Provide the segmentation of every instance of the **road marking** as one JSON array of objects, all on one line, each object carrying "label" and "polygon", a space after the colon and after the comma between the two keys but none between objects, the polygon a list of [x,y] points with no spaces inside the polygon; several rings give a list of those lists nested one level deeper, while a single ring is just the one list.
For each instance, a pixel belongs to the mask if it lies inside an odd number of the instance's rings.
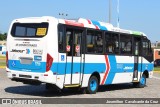
[{"label": "road marking", "polygon": [[153,76],[153,78],[158,79],[160,80],[160,78]]}]

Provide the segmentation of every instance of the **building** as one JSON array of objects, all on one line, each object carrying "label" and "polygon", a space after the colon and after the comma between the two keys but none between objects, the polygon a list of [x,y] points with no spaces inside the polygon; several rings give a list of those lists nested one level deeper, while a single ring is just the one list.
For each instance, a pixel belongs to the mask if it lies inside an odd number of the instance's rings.
[{"label": "building", "polygon": [[154,52],[154,57],[153,55],[154,59],[154,60],[159,59],[160,59],[160,48],[158,48],[156,49],[155,47]]},{"label": "building", "polygon": [[151,46],[153,50],[153,56],[154,60],[159,59],[160,59],[160,41],[156,41],[156,43],[152,43]]}]

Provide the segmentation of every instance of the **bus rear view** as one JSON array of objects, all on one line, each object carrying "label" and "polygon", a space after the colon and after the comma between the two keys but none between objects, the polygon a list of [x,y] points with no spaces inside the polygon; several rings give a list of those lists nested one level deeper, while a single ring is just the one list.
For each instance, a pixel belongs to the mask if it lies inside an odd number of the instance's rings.
[{"label": "bus rear view", "polygon": [[28,84],[39,84],[42,82],[50,82],[50,81],[46,79],[49,74],[48,70],[49,71],[51,67],[53,59],[47,51],[47,40],[49,25],[49,20],[46,18],[25,18],[21,19],[17,19],[12,22],[8,35],[7,44],[6,60],[7,64],[6,70],[7,70],[8,77],[14,81],[22,82]]}]

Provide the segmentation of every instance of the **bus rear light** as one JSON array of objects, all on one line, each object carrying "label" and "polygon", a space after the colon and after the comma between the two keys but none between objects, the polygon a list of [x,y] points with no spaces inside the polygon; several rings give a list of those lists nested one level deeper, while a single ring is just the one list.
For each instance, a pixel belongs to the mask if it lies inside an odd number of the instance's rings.
[{"label": "bus rear light", "polygon": [[8,50],[6,53],[6,63],[7,69],[9,67],[8,64]]},{"label": "bus rear light", "polygon": [[47,54],[47,60],[46,67],[46,71],[49,71],[52,65],[53,59],[50,54]]}]

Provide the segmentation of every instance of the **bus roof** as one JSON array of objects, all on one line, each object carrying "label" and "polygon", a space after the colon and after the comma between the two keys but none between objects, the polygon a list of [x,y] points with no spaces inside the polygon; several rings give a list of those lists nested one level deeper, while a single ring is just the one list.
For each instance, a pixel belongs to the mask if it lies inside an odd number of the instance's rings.
[{"label": "bus roof", "polygon": [[92,20],[88,19],[80,18],[76,20],[59,19],[59,23],[70,25],[84,27],[96,29],[103,30],[111,31],[116,32],[130,34],[137,36],[147,36],[142,32],[129,30],[118,28],[113,26],[112,24],[99,21]]},{"label": "bus roof", "polygon": [[[81,27],[92,28],[94,29],[103,30],[117,32],[121,33],[130,34],[137,36],[146,36],[143,32],[128,30],[115,27],[113,25],[109,23],[98,21],[87,19],[83,18],[75,19],[58,19],[57,17],[58,22],[62,24],[77,26]],[[20,22],[18,21],[22,22],[25,21],[29,22],[31,21],[29,20],[36,19],[36,22],[42,21],[43,18],[43,21],[47,21],[51,19],[56,19],[55,17],[49,16],[43,16],[41,17],[29,17],[25,18],[15,19],[14,22]]]}]

